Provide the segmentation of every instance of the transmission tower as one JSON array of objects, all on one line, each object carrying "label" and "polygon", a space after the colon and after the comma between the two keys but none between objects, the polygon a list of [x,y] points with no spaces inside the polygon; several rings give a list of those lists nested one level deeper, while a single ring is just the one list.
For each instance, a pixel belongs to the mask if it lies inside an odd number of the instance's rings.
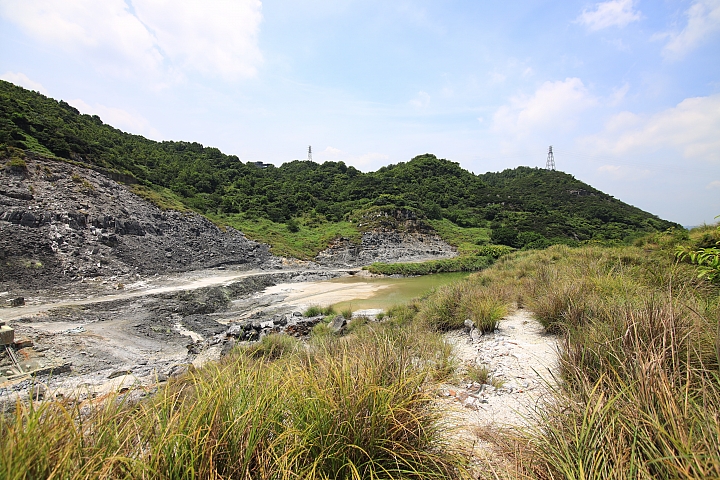
[{"label": "transmission tower", "polygon": [[546,169],[549,170],[555,170],[555,163],[553,151],[553,147],[549,145],[549,147],[546,164]]},{"label": "transmission tower", "polygon": [[307,156],[308,161],[312,161],[313,160],[312,155],[312,147],[310,146],[308,146],[308,158]]}]

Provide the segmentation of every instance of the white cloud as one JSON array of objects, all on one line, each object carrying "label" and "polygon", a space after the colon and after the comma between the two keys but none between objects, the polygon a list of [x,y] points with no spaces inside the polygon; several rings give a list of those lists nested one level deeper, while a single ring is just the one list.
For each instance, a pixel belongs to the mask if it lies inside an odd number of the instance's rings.
[{"label": "white cloud", "polygon": [[98,115],[102,121],[114,127],[130,133],[143,135],[156,140],[162,140],[161,133],[151,126],[148,120],[139,115],[133,114],[121,109],[98,104],[91,105],[80,99],[67,101],[83,113],[91,115]]},{"label": "white cloud", "polygon": [[342,150],[329,146],[324,149],[322,153],[334,156],[340,155],[344,153]]},{"label": "white cloud", "polygon": [[386,154],[376,152],[372,152],[363,154],[356,154],[339,149],[328,145],[324,150],[315,153],[315,161],[319,162],[328,161],[342,161],[349,165],[353,165],[357,168],[376,168],[386,163],[390,157]]},{"label": "white cloud", "polygon": [[624,99],[626,95],[629,90],[630,86],[627,82],[622,87],[614,89],[612,95],[611,95],[609,104],[612,106],[616,106]]},{"label": "white cloud", "polygon": [[664,48],[663,53],[666,58],[673,59],[679,59],[704,42],[710,37],[720,31],[720,0],[698,0],[685,12],[688,19],[687,24],[683,30],[678,33],[669,33],[661,35],[661,37],[669,37],[670,39]]},{"label": "white cloud", "polygon": [[530,96],[522,95],[511,99],[510,104],[500,107],[493,116],[493,131],[503,134],[524,137],[537,133],[556,132],[562,130],[571,130],[577,125],[580,113],[598,104],[597,99],[592,96],[579,78],[568,78],[564,81],[546,82],[541,85],[534,94]]},{"label": "white cloud", "polygon": [[91,56],[105,68],[127,73],[126,69],[140,69],[146,72],[157,68],[162,61],[162,55],[157,46],[154,37],[140,21],[128,11],[128,5],[122,0],[65,0],[60,2],[52,0],[5,0],[0,5],[0,14],[15,23],[31,37],[41,42],[74,54],[82,52]]},{"label": "white cloud", "polygon": [[608,164],[598,167],[597,171],[610,176],[616,180],[623,180],[627,179],[632,180],[649,176],[652,172],[647,169],[641,169],[625,166],[612,165]]},{"label": "white cloud", "polygon": [[423,109],[428,107],[430,102],[430,95],[426,92],[420,91],[414,99],[410,100],[409,104],[417,109]]},{"label": "white cloud", "polygon": [[717,188],[720,189],[720,180],[716,180],[711,182],[706,186],[706,189],[713,189]]},{"label": "white cloud", "polygon": [[352,164],[358,167],[376,167],[380,165],[385,163],[390,158],[389,155],[376,152],[372,152],[361,155],[355,159],[350,160]]},{"label": "white cloud", "polygon": [[630,23],[641,19],[641,12],[633,10],[633,0],[612,0],[604,2],[598,3],[593,10],[584,9],[582,13],[578,16],[575,22],[585,26],[591,31],[596,31],[614,26],[620,27],[624,27]]},{"label": "white cloud", "polygon": [[18,72],[7,72],[1,75],[0,74],[0,79],[5,80],[19,86],[21,86],[27,89],[36,91],[42,94],[47,96],[48,94],[47,90],[45,89],[43,85],[28,78],[25,74]]},{"label": "white cloud", "polygon": [[216,74],[230,79],[255,75],[257,66],[263,59],[257,44],[257,37],[262,17],[260,0],[132,0],[139,19],[147,25],[154,34],[161,49],[172,61],[187,70],[194,70],[212,76]]},{"label": "white cloud", "polygon": [[705,97],[697,97],[685,99],[676,106],[650,116],[643,116],[628,112],[622,112],[610,118],[606,124],[604,131],[599,134],[583,139],[582,143],[600,153],[622,154],[650,152],[670,148],[680,152],[684,158],[720,163],[720,93]]},{"label": "white cloud", "polygon": [[3,0],[0,4],[0,15],[15,23],[29,36],[40,42],[71,53],[89,56],[98,69],[116,74],[141,76],[160,73],[176,78],[179,72],[196,71],[206,75],[233,78],[254,75],[262,58],[257,45],[257,34],[262,17],[260,0],[183,0],[167,1],[133,0],[134,12],[124,0]]}]

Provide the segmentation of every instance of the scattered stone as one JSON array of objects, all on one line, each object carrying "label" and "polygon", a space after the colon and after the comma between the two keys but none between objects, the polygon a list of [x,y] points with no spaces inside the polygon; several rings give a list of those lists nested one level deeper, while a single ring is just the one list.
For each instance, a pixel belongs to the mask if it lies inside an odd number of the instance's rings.
[{"label": "scattered stone", "polygon": [[14,297],[16,298],[9,299],[8,302],[11,307],[16,307],[23,306],[25,305],[25,301],[24,297]]},{"label": "scattered stone", "polygon": [[15,337],[13,344],[15,348],[19,350],[19,349],[31,347],[33,346],[33,342],[30,338],[26,337],[17,337],[16,339]]},{"label": "scattered stone", "polygon": [[341,333],[346,326],[347,325],[347,321],[343,315],[338,315],[330,322],[329,327],[333,333]]},{"label": "scattered stone", "polygon": [[65,364],[49,366],[35,371],[34,370],[33,375],[37,376],[48,375],[54,376],[62,374],[71,372],[71,368],[72,364],[70,363],[63,363]]},{"label": "scattered stone", "polygon": [[14,343],[14,329],[10,327],[0,323],[0,346],[5,345],[10,345]]},{"label": "scattered stone", "polygon": [[48,390],[47,387],[41,384],[37,384],[30,389],[30,398],[35,401],[43,400],[46,395]]}]

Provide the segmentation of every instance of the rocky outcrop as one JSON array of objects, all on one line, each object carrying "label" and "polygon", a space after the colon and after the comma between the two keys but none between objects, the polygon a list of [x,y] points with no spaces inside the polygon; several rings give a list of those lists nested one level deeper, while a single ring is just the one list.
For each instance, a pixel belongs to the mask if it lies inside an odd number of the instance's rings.
[{"label": "rocky outcrop", "polygon": [[384,232],[367,232],[362,235],[361,243],[357,244],[346,238],[337,239],[325,250],[319,253],[315,260],[322,265],[331,266],[356,266],[367,265],[377,262],[387,263],[420,261],[433,259],[454,257],[457,253],[453,248],[434,233],[400,232]]},{"label": "rocky outcrop", "polygon": [[11,287],[38,288],[100,275],[117,277],[186,271],[228,264],[245,264],[255,266],[276,261],[268,252],[268,246],[248,240],[242,233],[231,228],[221,229],[202,216],[189,212],[164,211],[134,194],[124,186],[98,172],[58,161],[36,158],[27,158],[27,168],[20,174],[8,169],[0,171],[0,288],[4,290]]},{"label": "rocky outcrop", "polygon": [[452,257],[457,254],[454,248],[441,239],[434,230],[411,210],[393,207],[371,209],[355,220],[359,228],[364,231],[359,243],[343,237],[335,239],[328,248],[317,255],[316,260],[319,264],[329,266],[362,266],[377,262],[391,263],[396,262],[410,262]]}]

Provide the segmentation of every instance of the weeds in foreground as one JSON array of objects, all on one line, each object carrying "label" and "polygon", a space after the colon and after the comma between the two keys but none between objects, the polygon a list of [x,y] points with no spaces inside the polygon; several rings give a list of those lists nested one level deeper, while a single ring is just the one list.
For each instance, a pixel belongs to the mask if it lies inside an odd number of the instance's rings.
[{"label": "weeds in foreground", "polygon": [[490,290],[499,305],[520,298],[549,331],[561,334],[561,381],[552,398],[538,414],[534,428],[496,434],[493,442],[515,464],[516,471],[507,473],[511,477],[548,479],[553,478],[585,479],[720,478],[720,357],[718,327],[720,316],[720,290],[707,281],[697,278],[693,266],[675,263],[672,241],[667,248],[651,249],[665,241],[661,239],[641,248],[568,247],[556,246],[539,252],[522,252],[500,259],[495,266],[447,289],[441,289],[416,306],[417,317],[441,328],[457,328],[471,305],[481,305]]},{"label": "weeds in foreground", "polygon": [[348,337],[312,341],[303,347],[283,336],[267,336],[252,349],[237,349],[222,361],[179,378],[139,403],[130,403],[121,396],[107,398],[101,403],[76,403],[48,401],[37,404],[18,404],[14,416],[0,418],[0,478],[237,478],[270,479],[301,478],[316,479],[412,478],[416,479],[461,478],[465,460],[450,439],[439,411],[433,405],[428,382],[447,362],[440,337],[409,324],[407,328],[372,323]]},{"label": "weeds in foreground", "polygon": [[470,380],[481,384],[485,384],[489,383],[490,378],[490,371],[486,365],[471,365],[467,367],[467,375]]},{"label": "weeds in foreground", "polygon": [[503,286],[471,281],[452,283],[442,287],[421,302],[417,314],[417,319],[437,331],[446,331],[462,328],[465,324],[465,319],[470,319],[477,328],[484,332],[490,332],[495,330],[501,318],[507,315],[511,309],[510,290]]}]

